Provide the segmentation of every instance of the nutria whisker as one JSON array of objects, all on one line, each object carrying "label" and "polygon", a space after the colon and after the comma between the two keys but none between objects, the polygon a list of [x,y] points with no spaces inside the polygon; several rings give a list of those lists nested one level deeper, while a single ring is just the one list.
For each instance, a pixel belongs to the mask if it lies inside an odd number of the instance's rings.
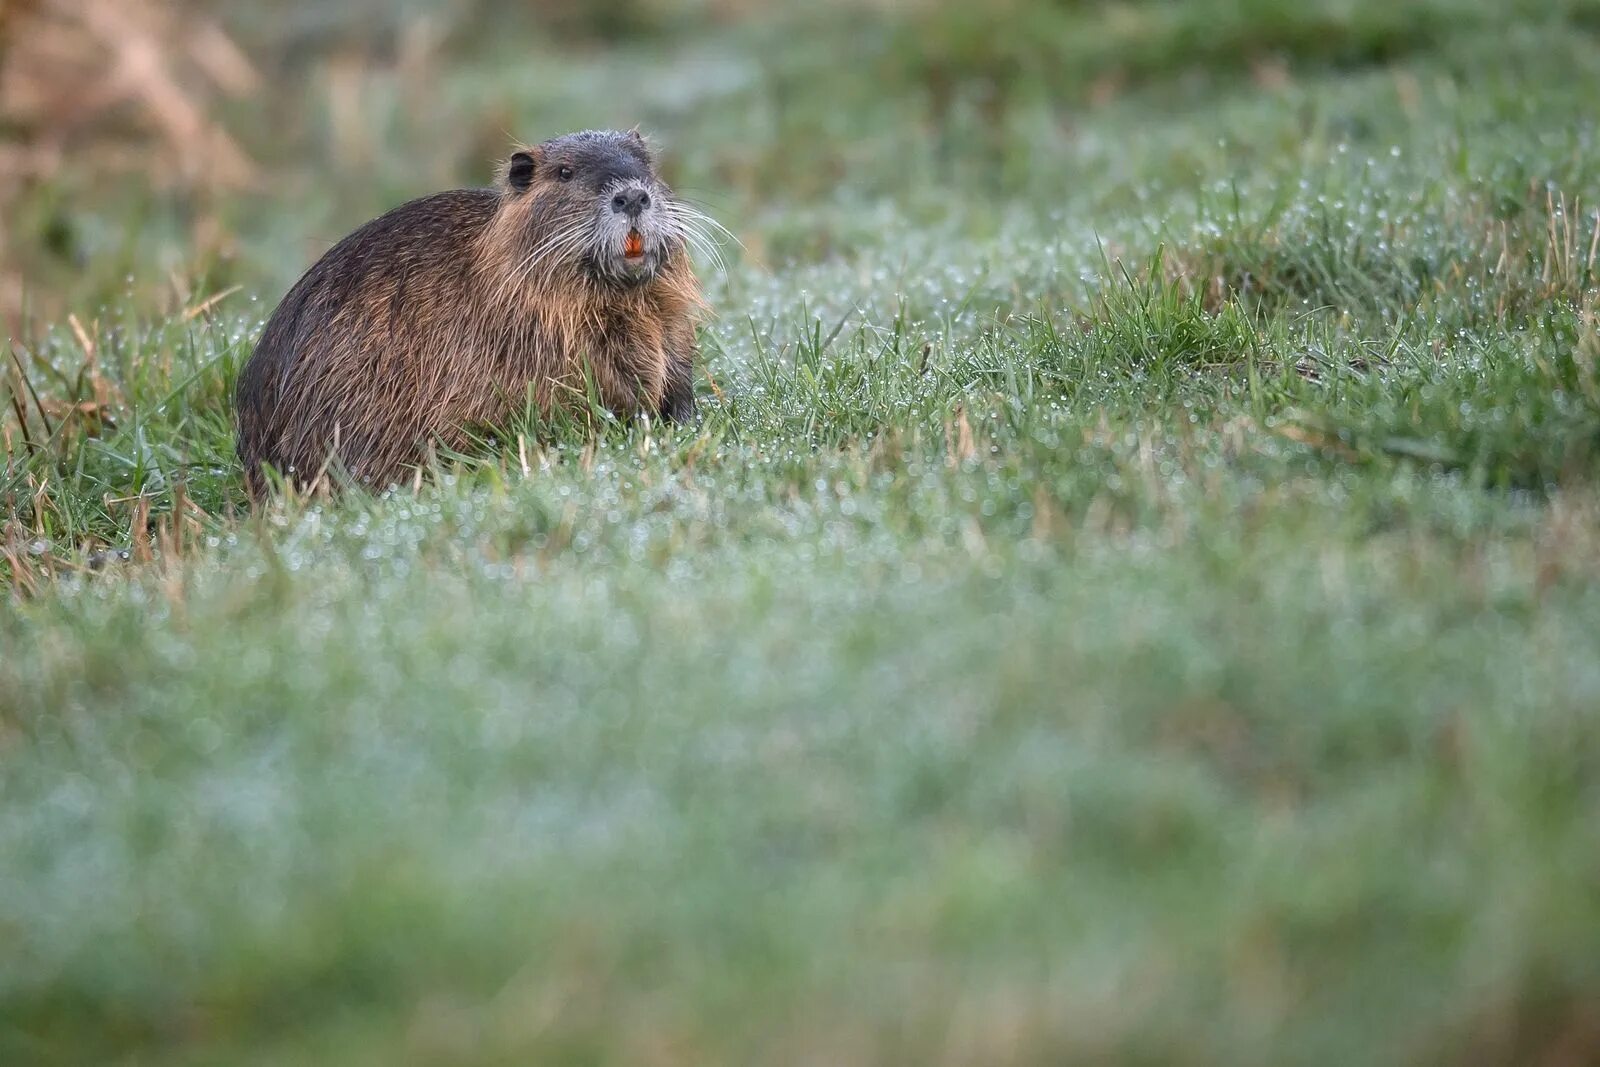
[{"label": "nutria whisker", "polygon": [[508,274],[506,281],[497,293],[497,298],[504,298],[508,289],[516,289],[528,283],[541,263],[559,260],[563,254],[573,251],[589,227],[587,222],[579,222],[550,238],[531,252],[521,265]]},{"label": "nutria whisker", "polygon": [[696,222],[710,226],[744,249],[742,241],[730,230],[716,219],[694,207],[680,201],[675,201],[668,206],[668,212],[675,220],[692,219]]},{"label": "nutria whisker", "polygon": [[712,262],[718,271],[724,274],[728,271],[721,250],[721,240],[709,227],[714,225],[721,233],[726,234],[743,250],[743,246],[737,237],[714,220],[697,211],[681,211],[675,203],[668,212],[672,225],[686,242],[692,243],[700,252]]},{"label": "nutria whisker", "polygon": [[719,272],[726,273],[726,267],[719,250],[703,233],[679,226],[678,235],[688,246],[693,248],[708,260]]},{"label": "nutria whisker", "polygon": [[720,269],[725,269],[721,250],[723,242],[719,235],[711,230],[704,221],[693,217],[674,216],[671,220],[671,224],[686,240],[691,236],[696,238],[715,261]]},{"label": "nutria whisker", "polygon": [[529,254],[524,260],[507,271],[495,294],[495,303],[502,301],[529,282],[538,266],[538,261],[544,249],[554,244],[552,240]]},{"label": "nutria whisker", "polygon": [[696,219],[676,215],[669,211],[670,223],[677,235],[711,261],[720,272],[726,273],[726,266],[717,243]]},{"label": "nutria whisker", "polygon": [[538,265],[541,259],[548,258],[549,253],[556,250],[573,238],[580,236],[588,227],[587,221],[581,221],[552,236],[533,249],[522,263],[512,272],[512,276],[520,280],[525,280]]}]

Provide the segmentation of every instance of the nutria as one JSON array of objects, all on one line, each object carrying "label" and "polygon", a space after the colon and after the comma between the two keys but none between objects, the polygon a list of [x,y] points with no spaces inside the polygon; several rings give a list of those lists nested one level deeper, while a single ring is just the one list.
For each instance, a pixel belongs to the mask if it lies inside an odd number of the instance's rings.
[{"label": "nutria", "polygon": [[696,353],[695,320],[703,306],[687,250],[704,237],[698,212],[674,199],[639,132],[586,131],[563,136],[511,153],[494,188],[444,192],[405,203],[343,238],[298,280],[275,310],[236,385],[238,449],[253,496],[265,490],[264,463],[301,486],[333,471],[375,488],[403,479],[424,456],[430,440],[460,448],[471,426],[494,426],[532,402],[542,409],[592,396],[623,417],[644,413],[680,422],[693,416],[692,362]]}]

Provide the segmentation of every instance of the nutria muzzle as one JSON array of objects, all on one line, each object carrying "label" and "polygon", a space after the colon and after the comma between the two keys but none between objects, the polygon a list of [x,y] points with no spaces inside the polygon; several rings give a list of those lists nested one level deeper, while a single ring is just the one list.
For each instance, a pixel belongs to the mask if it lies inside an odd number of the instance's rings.
[{"label": "nutria muzzle", "polygon": [[599,279],[626,286],[637,285],[652,279],[671,255],[682,254],[683,242],[674,232],[665,191],[654,183],[636,178],[626,178],[611,182],[602,192],[594,223],[594,244],[588,258],[592,273]]}]

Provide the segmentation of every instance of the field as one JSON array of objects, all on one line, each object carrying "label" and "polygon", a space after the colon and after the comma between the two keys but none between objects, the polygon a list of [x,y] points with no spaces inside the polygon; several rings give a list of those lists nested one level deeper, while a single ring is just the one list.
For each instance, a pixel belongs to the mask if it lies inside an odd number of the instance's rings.
[{"label": "field", "polygon": [[[1589,0],[1151,0],[874,6],[840,1],[809,6],[623,4],[555,20],[394,16],[393,46],[305,55],[241,12],[230,26],[260,66],[264,86],[217,106],[253,166],[250,184],[201,193],[70,165],[9,204],[8,255],[26,277],[0,396],[0,1061],[9,1064],[1590,1064],[1600,1058],[1600,255],[1600,5]],[[330,241],[392,204],[441,187],[485,183],[512,139],[638,122],[659,142],[668,180],[739,236],[701,269],[717,316],[704,327],[700,422],[686,427],[529,418],[389,493],[247,503],[232,449],[229,387],[275,299]]]}]

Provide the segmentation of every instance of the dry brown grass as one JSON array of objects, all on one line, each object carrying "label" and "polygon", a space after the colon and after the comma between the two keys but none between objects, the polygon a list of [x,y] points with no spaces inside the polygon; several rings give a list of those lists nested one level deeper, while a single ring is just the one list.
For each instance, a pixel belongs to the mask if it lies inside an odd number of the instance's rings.
[{"label": "dry brown grass", "polygon": [[[254,169],[251,160],[215,115],[218,100],[255,91],[261,83],[255,67],[217,22],[180,0],[0,0],[0,251],[9,253],[15,237],[5,224],[6,207],[27,186],[49,180],[73,165],[92,165],[97,173],[136,173],[158,186],[189,188],[237,187],[249,183]],[[0,317],[13,320],[22,300],[22,279],[15,267],[0,268]]]}]

